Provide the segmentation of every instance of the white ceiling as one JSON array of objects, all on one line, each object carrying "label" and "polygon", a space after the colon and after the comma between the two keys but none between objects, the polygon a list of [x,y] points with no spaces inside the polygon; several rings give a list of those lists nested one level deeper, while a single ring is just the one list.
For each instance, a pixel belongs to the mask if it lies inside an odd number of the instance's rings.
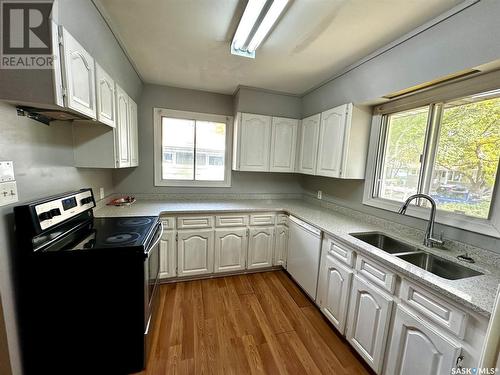
[{"label": "white ceiling", "polygon": [[324,81],[341,70],[458,4],[464,0],[292,0],[279,22],[257,51],[255,60],[231,55],[229,46],[246,2],[241,0],[98,0],[101,9],[145,82],[150,83],[225,93],[233,93],[238,85],[249,86],[296,94],[300,94]]}]

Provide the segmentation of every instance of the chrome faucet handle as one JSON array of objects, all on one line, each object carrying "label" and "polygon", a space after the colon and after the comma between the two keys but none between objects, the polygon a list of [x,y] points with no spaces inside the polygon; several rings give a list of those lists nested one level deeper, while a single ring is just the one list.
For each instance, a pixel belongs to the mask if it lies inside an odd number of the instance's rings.
[{"label": "chrome faucet handle", "polygon": [[430,247],[434,247],[443,248],[445,243],[444,239],[443,238],[443,234],[442,230],[438,239],[431,237],[429,237],[428,242],[429,240]]}]

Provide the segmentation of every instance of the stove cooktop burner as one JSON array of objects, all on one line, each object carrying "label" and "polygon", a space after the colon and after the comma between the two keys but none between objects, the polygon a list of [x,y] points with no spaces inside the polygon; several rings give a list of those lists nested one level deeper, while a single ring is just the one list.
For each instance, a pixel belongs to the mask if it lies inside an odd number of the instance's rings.
[{"label": "stove cooktop burner", "polygon": [[131,218],[125,219],[119,221],[118,225],[123,226],[141,226],[150,224],[153,220],[151,218],[143,217],[138,217],[134,218],[135,217]]},{"label": "stove cooktop burner", "polygon": [[113,235],[106,238],[105,242],[109,244],[120,244],[132,242],[136,241],[141,235],[138,233],[132,232],[130,233],[117,233]]}]

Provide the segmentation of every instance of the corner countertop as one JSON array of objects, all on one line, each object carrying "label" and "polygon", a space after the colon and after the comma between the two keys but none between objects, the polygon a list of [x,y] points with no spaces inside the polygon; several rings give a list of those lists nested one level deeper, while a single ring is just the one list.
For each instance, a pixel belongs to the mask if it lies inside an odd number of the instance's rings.
[{"label": "corner countertop", "polygon": [[500,283],[500,255],[484,250],[479,253],[475,264],[465,266],[478,270],[485,275],[457,280],[448,280],[439,277],[368,244],[349,235],[351,233],[370,231],[380,231],[432,253],[460,264],[465,265],[456,259],[456,255],[464,252],[456,250],[424,248],[415,236],[410,236],[406,233],[402,234],[395,223],[393,228],[386,220],[385,224],[377,223],[377,220],[370,220],[370,216],[351,210],[353,215],[340,212],[301,200],[213,200],[209,201],[179,200],[165,201],[141,199],[132,205],[123,207],[104,206],[95,210],[95,217],[144,216],[190,214],[197,213],[279,211],[286,212],[320,229],[331,236],[349,244],[361,254],[367,254],[377,261],[390,267],[406,277],[417,281],[482,315],[489,319],[492,312],[497,290]]}]

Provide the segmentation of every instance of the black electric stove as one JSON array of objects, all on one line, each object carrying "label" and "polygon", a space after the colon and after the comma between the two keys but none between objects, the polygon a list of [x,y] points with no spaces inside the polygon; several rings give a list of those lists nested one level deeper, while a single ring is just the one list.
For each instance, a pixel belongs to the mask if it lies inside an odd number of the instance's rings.
[{"label": "black electric stove", "polygon": [[163,231],[158,216],[94,218],[93,211],[95,205],[91,188],[63,194],[15,207],[16,230],[18,241],[18,250],[22,254],[20,264],[20,323],[22,336],[23,358],[26,374],[84,374],[92,373],[125,374],[139,371],[145,368],[149,351],[152,327],[158,302],[159,242]]},{"label": "black electric stove", "polygon": [[72,235],[72,242],[60,247],[60,243],[50,244],[51,239],[65,233],[63,228],[52,232],[37,236],[35,240],[37,246],[42,252],[53,251],[95,250],[98,251],[103,251],[107,249],[132,250],[141,251],[147,245],[148,239],[158,223],[158,217],[150,216],[122,218],[122,217],[96,218],[85,222],[80,230]]}]

